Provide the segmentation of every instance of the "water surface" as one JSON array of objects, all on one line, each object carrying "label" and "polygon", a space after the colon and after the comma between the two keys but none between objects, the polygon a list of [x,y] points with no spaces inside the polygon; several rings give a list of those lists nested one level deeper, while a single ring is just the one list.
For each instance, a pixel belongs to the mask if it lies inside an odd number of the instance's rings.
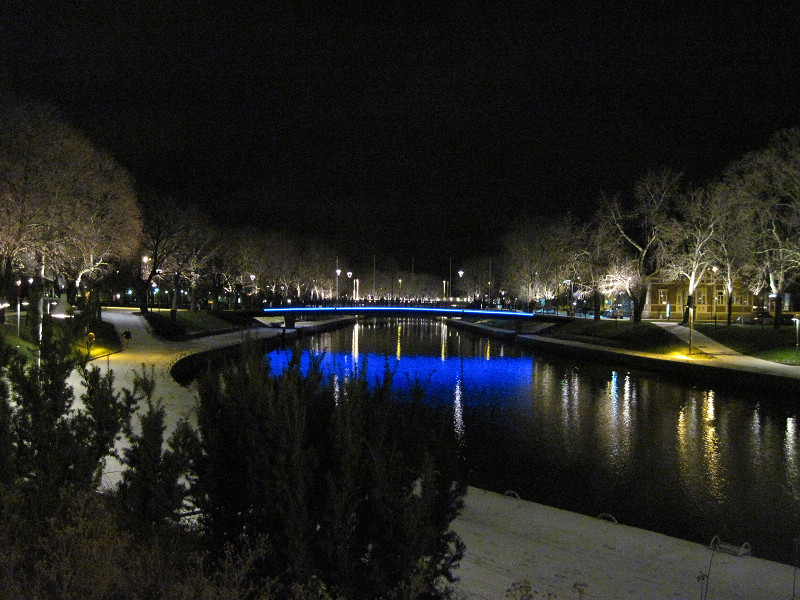
[{"label": "water surface", "polygon": [[[359,373],[372,382],[382,379],[387,367],[394,373],[393,384],[401,394],[417,383],[425,389],[428,401],[452,405],[453,426],[460,439],[468,484],[501,492],[512,491],[522,498],[594,516],[607,512],[624,523],[707,544],[715,534],[732,543],[750,542],[755,555],[792,563],[794,539],[800,536],[800,461],[796,406],[787,399],[696,387],[678,379],[605,363],[565,360],[459,331],[438,320],[372,320],[302,341],[302,361],[306,369],[312,356],[322,357],[322,370],[339,379]],[[271,353],[272,370],[280,370],[288,359],[288,351]]]}]

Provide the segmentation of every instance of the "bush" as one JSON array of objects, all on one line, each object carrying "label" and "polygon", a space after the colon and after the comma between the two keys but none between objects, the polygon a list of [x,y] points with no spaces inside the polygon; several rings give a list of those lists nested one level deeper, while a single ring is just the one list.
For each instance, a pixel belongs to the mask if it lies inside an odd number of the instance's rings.
[{"label": "bush", "polygon": [[351,378],[340,388],[314,368],[304,377],[295,360],[283,374],[272,376],[261,352],[249,352],[243,359],[201,379],[198,421],[202,450],[196,461],[194,500],[202,512],[211,547],[218,549],[256,534],[268,537],[275,552],[262,565],[263,572],[274,578],[281,574],[288,583],[305,583],[315,576],[337,594],[353,598],[378,598],[414,587],[414,598],[442,597],[464,546],[448,526],[462,507],[465,487],[457,475],[455,441],[449,419],[424,404],[419,393],[401,402],[392,395],[390,376],[372,392],[363,378]]}]

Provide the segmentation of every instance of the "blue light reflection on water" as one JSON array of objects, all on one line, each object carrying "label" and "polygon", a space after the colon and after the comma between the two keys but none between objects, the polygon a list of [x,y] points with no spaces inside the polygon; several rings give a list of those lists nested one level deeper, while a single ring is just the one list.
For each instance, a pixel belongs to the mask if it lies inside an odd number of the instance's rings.
[{"label": "blue light reflection on water", "polygon": [[[437,321],[404,320],[364,323],[353,328],[317,335],[307,340],[300,366],[308,370],[312,356],[322,356],[322,370],[340,381],[357,369],[372,383],[381,380],[387,367],[394,372],[394,386],[402,392],[418,381],[426,391],[426,398],[439,403],[452,403],[453,426],[463,445],[472,484],[498,491],[513,489],[525,498],[592,515],[610,511],[622,522],[706,543],[716,534],[738,543],[749,540],[758,555],[787,561],[792,537],[800,537],[800,428],[796,427],[798,411],[794,405],[695,387],[686,383],[604,364],[595,364],[528,355],[511,345],[466,335]],[[272,370],[282,370],[291,355],[286,351],[270,354]]]},{"label": "blue light reflection on water", "polygon": [[[466,405],[489,402],[502,404],[508,401],[529,396],[532,361],[531,357],[500,357],[489,360],[484,357],[450,357],[444,360],[439,357],[425,356],[404,357],[399,360],[394,356],[360,352],[354,357],[352,353],[331,352],[320,355],[303,352],[300,361],[301,372],[307,373],[313,360],[318,361],[323,374],[327,376],[350,377],[356,375],[365,377],[368,384],[373,385],[382,381],[387,369],[393,374],[393,386],[402,394],[416,384],[420,385],[428,397],[454,399],[457,394]],[[286,368],[291,357],[291,350],[270,352],[270,365],[273,372],[278,373]],[[519,384],[527,379],[527,385]]]}]

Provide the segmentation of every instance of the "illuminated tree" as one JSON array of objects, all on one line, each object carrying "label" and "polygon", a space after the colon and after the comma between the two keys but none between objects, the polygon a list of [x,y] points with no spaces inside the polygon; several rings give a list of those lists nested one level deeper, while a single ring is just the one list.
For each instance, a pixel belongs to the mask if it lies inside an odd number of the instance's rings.
[{"label": "illuminated tree", "polygon": [[4,199],[0,208],[0,270],[7,295],[12,270],[26,264],[34,271],[39,298],[45,276],[60,275],[77,288],[88,278],[97,274],[113,260],[129,256],[134,248],[141,227],[133,183],[129,175],[107,154],[96,149],[82,134],[60,120],[55,110],[46,105],[5,99],[0,99],[0,110],[4,116],[0,123],[0,162],[3,174],[0,189]]},{"label": "illuminated tree", "polygon": [[752,269],[752,275],[757,286],[770,288],[775,304],[775,327],[780,327],[784,293],[800,274],[800,129],[789,129],[776,132],[766,149],[750,154],[730,168],[726,174],[726,179],[732,190],[741,195],[741,201],[752,205],[752,210],[745,213],[753,216],[755,236],[753,250],[757,260]]},{"label": "illuminated tree", "polygon": [[618,197],[605,197],[603,216],[615,227],[628,250],[629,258],[617,262],[617,273],[612,277],[619,285],[623,284],[633,303],[633,320],[640,323],[647,296],[647,277],[656,271],[655,250],[664,221],[678,192],[681,176],[669,170],[649,173],[637,182],[632,207],[626,207]]},{"label": "illuminated tree", "polygon": [[164,276],[165,268],[176,253],[188,229],[188,224],[182,216],[181,210],[173,199],[148,192],[141,197],[143,228],[140,240],[141,260],[141,276],[137,281],[136,287],[141,312],[145,314],[148,310],[148,297],[156,281]]},{"label": "illuminated tree", "polygon": [[575,271],[575,260],[585,241],[581,236],[577,237],[572,223],[568,220],[554,222],[529,220],[520,222],[504,239],[504,251],[503,268],[505,285],[509,286],[517,296],[528,298],[529,303],[542,300],[549,301],[555,299],[564,287],[564,280],[573,278]]},{"label": "illuminated tree", "polygon": [[687,302],[685,318],[691,323],[694,318],[696,288],[714,262],[711,248],[719,221],[722,217],[721,213],[712,208],[710,191],[698,188],[676,198],[674,214],[665,217],[659,226],[660,234],[657,243],[657,262],[667,280],[687,279],[688,285]]},{"label": "illuminated tree", "polygon": [[163,270],[170,282],[173,292],[172,298],[171,317],[175,319],[180,300],[181,290],[184,284],[188,287],[191,310],[197,310],[199,290],[208,279],[212,262],[219,254],[221,242],[220,232],[213,227],[206,215],[194,209],[190,208],[181,212],[181,234],[176,241],[175,250],[165,258]]},{"label": "illuminated tree", "polygon": [[599,320],[601,315],[602,303],[608,281],[607,276],[613,262],[612,258],[617,254],[619,240],[615,234],[616,230],[611,228],[609,222],[603,219],[576,228],[573,235],[575,240],[581,240],[575,251],[573,261],[575,273],[581,275],[573,275],[579,282],[579,290],[582,295],[590,299],[595,320]]},{"label": "illuminated tree", "polygon": [[748,275],[755,272],[754,249],[757,236],[754,204],[747,201],[739,189],[739,182],[736,177],[730,178],[726,177],[711,187],[708,210],[713,212],[719,216],[709,250],[710,260],[717,269],[715,275],[724,285],[726,300],[727,324],[731,326],[735,287],[740,286]]}]

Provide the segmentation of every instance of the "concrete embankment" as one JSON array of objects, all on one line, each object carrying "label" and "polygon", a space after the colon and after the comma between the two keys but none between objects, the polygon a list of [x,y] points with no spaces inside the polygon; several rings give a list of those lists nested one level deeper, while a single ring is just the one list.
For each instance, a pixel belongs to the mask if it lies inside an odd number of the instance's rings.
[{"label": "concrete embankment", "polygon": [[[527,333],[521,334],[511,329],[501,329],[477,323],[452,319],[448,321],[448,325],[477,334],[515,343],[519,347],[568,357],[615,364],[690,380],[698,385],[720,387],[738,390],[769,390],[781,393],[797,394],[800,390],[800,368],[793,368],[733,353],[727,349],[721,353],[706,351],[693,355],[666,355],[634,351]],[[551,327],[552,323],[541,323],[540,333]]]},{"label": "concrete embankment", "polygon": [[300,337],[332,330],[354,323],[357,319],[353,316],[322,321],[304,321],[296,323],[295,328],[276,328],[274,336],[248,339],[246,333],[243,339],[231,344],[213,347],[184,356],[175,361],[170,368],[170,374],[180,385],[186,385],[194,379],[211,365],[221,363],[228,360],[235,360],[250,343],[257,345],[260,351],[265,353],[285,346]]}]

